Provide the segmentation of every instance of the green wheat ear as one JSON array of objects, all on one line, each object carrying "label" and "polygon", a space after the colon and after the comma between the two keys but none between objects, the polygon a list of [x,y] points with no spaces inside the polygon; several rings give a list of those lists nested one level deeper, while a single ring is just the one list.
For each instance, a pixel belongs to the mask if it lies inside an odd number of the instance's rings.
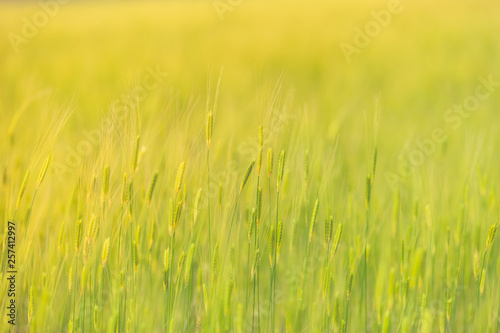
[{"label": "green wheat ear", "polygon": [[122,179],[122,183],[121,200],[121,205],[124,206],[127,202],[128,198],[127,179],[127,175],[125,172]]},{"label": "green wheat ear", "polygon": [[211,141],[212,137],[213,127],[213,114],[214,113],[210,112],[206,115],[206,137],[207,147],[210,148]]},{"label": "green wheat ear", "polygon": [[173,227],[173,228],[174,233],[176,229],[181,216],[182,210],[182,201],[179,201],[177,204],[175,212]]},{"label": "green wheat ear", "polygon": [[196,195],[195,200],[193,212],[193,222],[194,224],[197,220],[197,219],[199,212],[199,207],[201,199],[202,192],[202,188],[199,188]]},{"label": "green wheat ear", "polygon": [[109,237],[105,239],[102,252],[102,265],[104,268],[106,264],[108,259],[109,253],[110,243],[110,239]]},{"label": "green wheat ear", "polygon": [[350,299],[351,290],[352,286],[353,278],[353,274],[351,273],[350,273],[348,278],[346,291],[346,295],[348,302]]},{"label": "green wheat ear", "polygon": [[81,219],[79,219],[76,225],[75,232],[75,250],[76,254],[78,254],[81,246],[83,230],[83,220]]},{"label": "green wheat ear", "polygon": [[157,170],[154,174],[152,179],[150,185],[148,193],[148,201],[147,199],[148,205],[150,205],[153,194],[156,184],[158,176],[158,172]]},{"label": "green wheat ear", "polygon": [[252,208],[252,210],[250,214],[250,217],[248,227],[248,241],[249,245],[251,243],[253,231],[256,223],[256,212],[255,208]]},{"label": "green wheat ear", "polygon": [[171,256],[169,248],[167,248],[166,250],[165,248],[163,262],[164,269],[167,273],[169,271],[171,266],[172,256]]},{"label": "green wheat ear", "polygon": [[140,136],[137,136],[136,139],[135,143],[134,148],[132,159],[132,173],[135,173],[138,163],[139,148],[140,142]]},{"label": "green wheat ear", "polygon": [[252,170],[255,163],[255,161],[252,161],[249,165],[246,171],[243,179],[241,183],[239,192],[241,193],[241,192],[246,184],[248,180]]},{"label": "green wheat ear", "polygon": [[337,251],[339,245],[343,230],[343,224],[341,223],[339,223],[337,229],[334,240],[332,251],[332,255],[336,255],[335,254]]},{"label": "green wheat ear", "polygon": [[366,181],[366,207],[368,208],[370,204],[371,192],[372,179],[371,176],[367,176]]},{"label": "green wheat ear", "polygon": [[325,218],[325,243],[326,245],[330,244],[332,238],[332,234],[333,216],[330,215],[328,218]]},{"label": "green wheat ear", "polygon": [[18,196],[16,204],[16,211],[18,208],[25,191],[27,183],[27,181],[29,177],[30,169],[28,169],[25,174]]},{"label": "green wheat ear", "polygon": [[259,148],[258,152],[257,163],[257,174],[260,175],[261,168],[262,162],[262,156],[263,152],[262,148]]},{"label": "green wheat ear", "polygon": [[102,201],[103,203],[106,199],[108,195],[109,191],[109,177],[110,171],[109,166],[105,166],[105,167],[103,171],[103,175],[102,194]]},{"label": "green wheat ear", "polygon": [[48,156],[45,160],[43,166],[41,170],[38,178],[37,183],[36,189],[38,189],[40,186],[45,176],[49,166],[51,160],[51,156]]},{"label": "green wheat ear", "polygon": [[174,226],[175,214],[176,214],[175,209],[175,205],[173,199],[170,199],[169,202],[169,211],[170,213],[168,226],[169,231],[169,235],[172,236],[174,230]]},{"label": "green wheat ear", "polygon": [[170,199],[169,204],[170,209],[169,228],[169,235],[172,236],[176,229],[178,222],[179,222],[182,210],[182,201],[179,201],[176,205],[172,199]]},{"label": "green wheat ear", "polygon": [[95,215],[92,215],[91,217],[89,226],[87,232],[87,242],[89,243],[93,240],[97,233],[98,225]]},{"label": "green wheat ear", "polygon": [[58,238],[58,251],[61,252],[63,244],[64,228],[64,224],[62,224]]},{"label": "green wheat ear", "polygon": [[493,223],[490,227],[486,243],[486,246],[485,251],[489,251],[488,250],[493,241],[494,240],[498,225],[498,223],[494,224]]},{"label": "green wheat ear", "polygon": [[139,256],[138,252],[137,243],[134,241],[132,245],[132,257],[134,272],[136,272],[138,268],[139,262]]},{"label": "green wheat ear", "polygon": [[276,238],[277,236],[277,250],[276,248],[277,254],[277,259],[279,259],[280,255],[281,244],[282,242],[283,228],[283,224],[281,220],[278,223],[278,228]]},{"label": "green wheat ear", "polygon": [[280,154],[278,165],[277,184],[277,190],[279,191],[282,181],[284,172],[285,158],[285,152],[283,149]]},{"label": "green wheat ear", "polygon": [[134,187],[133,182],[132,180],[129,184],[128,189],[128,196],[129,206],[128,204],[129,212],[129,219],[132,220],[133,207],[134,197]]},{"label": "green wheat ear", "polygon": [[314,229],[318,211],[319,203],[319,199],[316,199],[314,206],[312,215],[311,220],[309,232],[309,242],[313,241],[312,240]]},{"label": "green wheat ear", "polygon": [[261,220],[262,206],[262,188],[259,187],[258,189],[257,196],[257,200],[256,219],[256,225],[257,229],[259,228],[260,220]]},{"label": "green wheat ear", "polygon": [[273,153],[272,148],[270,148],[268,149],[267,158],[267,173],[269,178],[271,177],[273,166]]},{"label": "green wheat ear", "polygon": [[181,188],[182,184],[185,167],[185,161],[183,161],[180,165],[178,169],[175,185],[175,193],[178,194]]},{"label": "green wheat ear", "polygon": [[68,277],[68,290],[69,294],[71,294],[73,281],[73,265],[71,265],[69,270]]},{"label": "green wheat ear", "polygon": [[179,275],[182,270],[184,263],[184,262],[186,255],[184,251],[183,250],[179,257],[178,261],[177,272],[177,276],[179,276]]}]

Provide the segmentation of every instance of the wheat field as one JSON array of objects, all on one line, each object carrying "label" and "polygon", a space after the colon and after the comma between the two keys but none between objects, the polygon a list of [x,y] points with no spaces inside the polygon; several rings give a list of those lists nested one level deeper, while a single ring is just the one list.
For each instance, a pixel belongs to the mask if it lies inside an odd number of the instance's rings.
[{"label": "wheat field", "polygon": [[500,245],[495,235],[500,219],[499,117],[500,93],[499,3],[492,1],[361,0],[351,1],[259,1],[68,1],[46,0],[38,2],[0,2],[0,170],[1,174],[0,213],[4,216],[1,229],[0,332],[500,332]]}]

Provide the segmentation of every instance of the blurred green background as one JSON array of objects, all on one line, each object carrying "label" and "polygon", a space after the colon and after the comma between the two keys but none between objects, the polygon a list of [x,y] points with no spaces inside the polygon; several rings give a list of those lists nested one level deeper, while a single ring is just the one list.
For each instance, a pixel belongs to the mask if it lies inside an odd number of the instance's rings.
[{"label": "blurred green background", "polygon": [[[285,145],[299,149],[291,157],[290,164],[299,169],[304,149],[310,149],[315,170],[320,170],[330,146],[336,146],[339,159],[333,172],[342,185],[337,190],[338,197],[354,191],[362,206],[367,166],[371,163],[367,153],[367,119],[378,109],[380,122],[377,141],[379,157],[376,191],[378,220],[390,223],[393,197],[392,175],[400,178],[396,185],[406,189],[406,209],[416,197],[433,204],[438,219],[456,219],[456,208],[463,198],[464,186],[471,178],[471,188],[482,196],[478,216],[497,217],[496,204],[488,208],[486,202],[495,199],[500,171],[498,164],[500,85],[500,38],[500,2],[491,0],[471,1],[400,0],[400,13],[391,15],[390,23],[369,39],[369,45],[347,59],[341,49],[342,42],[355,45],[356,31],[375,21],[373,12],[386,11],[391,1],[273,1],[244,0],[237,1],[70,1],[51,7],[55,12],[28,37],[23,33],[36,17],[41,20],[47,11],[37,2],[0,2],[0,150],[6,158],[3,166],[2,214],[11,216],[17,191],[27,166],[40,165],[47,152],[53,151],[53,165],[68,165],[68,149],[76,150],[87,132],[100,128],[103,120],[120,120],[116,102],[135,97],[134,108],[133,134],[141,132],[145,141],[168,151],[167,171],[173,174],[186,155],[204,164],[203,136],[206,98],[214,93],[207,88],[207,81],[215,84],[221,74],[220,93],[215,122],[214,163],[220,169],[235,155],[239,175],[248,161],[240,144],[250,138],[255,141],[259,123],[269,128],[288,118],[291,123],[271,141],[276,150]],[[483,78],[494,80],[496,89],[454,128],[445,118],[448,111],[474,95]],[[74,111],[52,146],[40,150],[34,137],[50,122],[50,115],[68,107]],[[411,177],[400,176],[411,154],[419,149],[418,144],[429,139],[436,127],[445,131],[446,139],[425,156],[422,165],[409,166]],[[133,88],[144,83],[152,69],[162,74],[158,87],[147,91],[138,103]],[[473,230],[474,248],[482,248],[489,220]],[[59,193],[70,194],[73,189],[64,186],[70,174],[58,178]],[[384,224],[379,224],[374,236],[384,237]],[[156,166],[161,156],[156,156],[147,161]],[[27,150],[10,150],[12,143]],[[467,267],[470,274],[472,256],[471,251]],[[62,210],[65,203],[61,200],[55,204]],[[322,176],[317,172],[314,179],[321,183]],[[493,296],[485,306],[495,305]],[[350,244],[355,243],[355,236],[350,235]],[[446,237],[443,227],[439,237]]]}]

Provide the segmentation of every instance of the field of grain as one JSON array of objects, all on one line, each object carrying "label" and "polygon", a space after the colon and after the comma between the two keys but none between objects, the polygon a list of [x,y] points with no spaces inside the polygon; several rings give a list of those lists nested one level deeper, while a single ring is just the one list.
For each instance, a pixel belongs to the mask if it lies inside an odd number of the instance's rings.
[{"label": "field of grain", "polygon": [[500,243],[495,237],[500,211],[500,107],[500,4],[494,1],[408,0],[304,1],[219,0],[211,1],[67,1],[45,0],[38,2],[0,2],[0,212],[1,216],[0,332],[500,332]]}]

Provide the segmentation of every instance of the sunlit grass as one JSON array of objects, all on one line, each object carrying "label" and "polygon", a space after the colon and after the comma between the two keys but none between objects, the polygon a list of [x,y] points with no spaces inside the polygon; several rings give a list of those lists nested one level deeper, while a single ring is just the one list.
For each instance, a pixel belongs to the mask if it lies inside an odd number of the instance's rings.
[{"label": "sunlit grass", "polygon": [[[18,331],[241,332],[437,332],[495,332],[500,327],[499,246],[495,238],[499,217],[499,185],[497,115],[500,102],[496,7],[490,0],[472,6],[465,2],[402,2],[405,9],[348,63],[338,44],[354,42],[354,28],[372,20],[371,11],[386,8],[387,2],[242,2],[220,20],[211,1],[157,3],[68,3],[15,54],[7,37],[0,40],[0,130],[1,174],[0,209],[5,222],[1,262],[1,330],[6,330],[8,221],[16,222],[17,326]],[[22,30],[22,17],[31,17],[39,6],[0,4],[1,35]],[[445,113],[475,94],[477,86],[489,77],[493,83],[475,111],[460,116],[460,125],[454,126]],[[444,140],[433,140],[437,129]]]}]

